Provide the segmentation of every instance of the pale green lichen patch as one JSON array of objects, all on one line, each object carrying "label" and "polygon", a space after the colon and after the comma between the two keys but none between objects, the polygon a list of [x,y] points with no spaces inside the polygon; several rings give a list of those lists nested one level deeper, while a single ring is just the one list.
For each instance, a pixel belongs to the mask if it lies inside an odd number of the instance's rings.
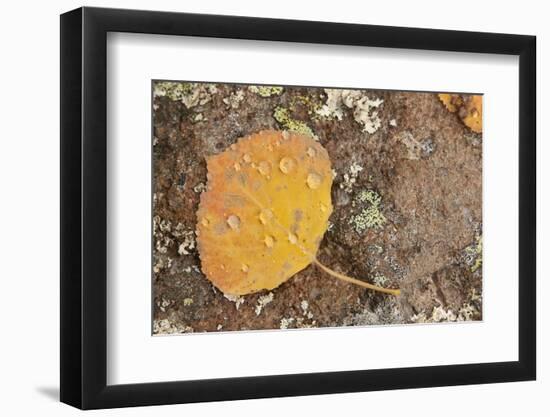
[{"label": "pale green lichen patch", "polygon": [[163,82],[154,82],[153,93],[154,97],[163,97],[165,96],[172,100],[181,102],[189,109],[198,105],[204,105],[212,100],[212,94],[219,92],[215,84],[176,82],[163,81]]},{"label": "pale green lichen patch", "polygon": [[273,116],[280,125],[287,130],[307,135],[312,137],[317,140],[317,137],[311,129],[305,122],[298,120],[293,119],[290,114],[289,110],[283,107],[277,106],[274,111]]},{"label": "pale green lichen patch", "polygon": [[248,90],[262,97],[267,98],[273,96],[277,96],[282,94],[284,90],[283,87],[277,86],[249,86]]},{"label": "pale green lichen patch", "polygon": [[357,233],[361,234],[368,229],[382,229],[387,222],[387,219],[381,211],[380,206],[382,200],[379,194],[373,190],[362,190],[359,194],[356,200],[363,207],[359,214],[352,216],[349,222]]},{"label": "pale green lichen patch", "polygon": [[193,89],[193,84],[184,82],[155,82],[153,92],[155,97],[161,97],[165,96],[169,98],[174,101],[181,101],[183,98],[191,93]]},{"label": "pale green lichen patch", "polygon": [[379,206],[381,202],[381,198],[379,194],[372,190],[364,190],[359,193],[358,200],[361,202],[366,203],[364,202],[370,203],[370,204],[375,206]]},{"label": "pale green lichen patch", "polygon": [[309,96],[298,95],[291,98],[289,107],[290,111],[294,111],[299,107],[304,107],[311,119],[315,120],[319,118],[318,112],[322,106],[320,102],[314,99]]},{"label": "pale green lichen patch", "polygon": [[465,249],[466,259],[472,273],[476,272],[482,265],[482,254],[483,250],[482,245],[482,235],[477,235],[475,243]]}]

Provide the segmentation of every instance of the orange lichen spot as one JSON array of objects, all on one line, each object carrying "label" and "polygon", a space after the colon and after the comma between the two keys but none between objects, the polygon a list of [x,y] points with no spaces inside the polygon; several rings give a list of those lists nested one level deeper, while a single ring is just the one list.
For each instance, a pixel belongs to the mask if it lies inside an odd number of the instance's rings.
[{"label": "orange lichen spot", "polygon": [[459,115],[462,119],[465,125],[469,127],[473,131],[477,133],[482,133],[482,96],[474,95],[465,101],[465,106],[459,109]]},{"label": "orange lichen spot", "polygon": [[458,109],[463,103],[462,99],[459,95],[453,94],[442,93],[437,95],[449,112],[455,113]]},{"label": "orange lichen spot", "polygon": [[456,113],[467,127],[478,134],[482,132],[482,95],[469,95],[449,94],[446,93],[437,95],[449,112]]}]

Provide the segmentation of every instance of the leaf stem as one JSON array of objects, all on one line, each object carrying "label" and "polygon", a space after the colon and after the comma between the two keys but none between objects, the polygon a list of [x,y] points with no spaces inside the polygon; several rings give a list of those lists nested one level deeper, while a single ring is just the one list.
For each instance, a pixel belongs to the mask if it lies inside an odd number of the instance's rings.
[{"label": "leaf stem", "polygon": [[322,270],[328,274],[343,281],[355,284],[360,286],[366,288],[384,293],[390,294],[396,296],[400,295],[400,289],[390,289],[381,287],[359,280],[337,272],[327,267],[322,264],[314,257],[313,263],[319,267]]}]

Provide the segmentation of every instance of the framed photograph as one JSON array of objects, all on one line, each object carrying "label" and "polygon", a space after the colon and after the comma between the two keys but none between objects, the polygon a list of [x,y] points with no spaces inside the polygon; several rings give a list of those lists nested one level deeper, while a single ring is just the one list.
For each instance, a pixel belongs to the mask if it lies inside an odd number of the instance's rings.
[{"label": "framed photograph", "polygon": [[535,258],[536,239],[535,146],[535,37],[530,36],[225,16],[92,8],[83,8],[61,15],[61,401],[85,409],[534,380],[536,375]]}]

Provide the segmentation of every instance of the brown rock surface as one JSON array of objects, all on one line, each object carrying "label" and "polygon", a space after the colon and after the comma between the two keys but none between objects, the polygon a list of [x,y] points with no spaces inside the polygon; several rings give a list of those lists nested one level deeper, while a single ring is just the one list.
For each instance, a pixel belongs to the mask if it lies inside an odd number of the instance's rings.
[{"label": "brown rock surface", "polygon": [[[324,89],[285,87],[283,91],[268,91],[268,98],[242,85],[217,84],[214,89],[207,85],[185,83],[186,97],[201,97],[193,102],[163,91],[154,97],[154,179],[154,231],[153,276],[155,333],[168,333],[357,325],[471,319],[481,319],[481,211],[481,135],[473,133],[453,114],[448,112],[435,93],[418,93],[365,90],[360,93],[372,100],[383,99],[382,103],[370,112],[377,111],[380,125],[373,134],[363,131],[363,125],[357,121],[357,107],[342,106],[342,119],[325,117],[317,114],[328,99]],[[273,299],[266,298],[267,292],[245,296],[237,303],[224,297],[202,274],[193,236],[200,193],[206,182],[205,157],[222,151],[241,137],[264,129],[305,128],[311,129],[328,152],[336,173],[332,189],[333,213],[330,219],[331,225],[321,244],[318,257],[325,265],[351,276],[403,290],[401,297],[380,294],[334,279],[311,265],[271,292]],[[369,222],[374,216],[383,224],[378,227]],[[273,117],[278,109],[284,109],[284,117]]]}]

